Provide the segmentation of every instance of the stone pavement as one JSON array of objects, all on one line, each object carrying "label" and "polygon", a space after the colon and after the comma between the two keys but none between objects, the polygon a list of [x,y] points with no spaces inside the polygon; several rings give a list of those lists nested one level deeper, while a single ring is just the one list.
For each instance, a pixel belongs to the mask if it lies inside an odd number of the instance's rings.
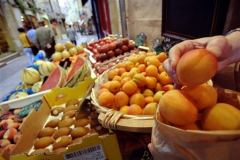
[{"label": "stone pavement", "polygon": [[[21,81],[20,75],[21,75],[22,70],[28,66],[29,65],[28,62],[27,58],[25,54],[23,54],[17,53],[12,55],[16,56],[5,60],[0,61],[0,102],[12,91],[18,86]],[[93,35],[83,36],[78,33],[78,37],[77,44],[81,44],[83,42],[90,42],[93,38],[96,42],[97,38],[98,40],[97,35]],[[63,40],[58,40],[57,43],[61,43],[63,44],[70,39],[65,39]]]}]

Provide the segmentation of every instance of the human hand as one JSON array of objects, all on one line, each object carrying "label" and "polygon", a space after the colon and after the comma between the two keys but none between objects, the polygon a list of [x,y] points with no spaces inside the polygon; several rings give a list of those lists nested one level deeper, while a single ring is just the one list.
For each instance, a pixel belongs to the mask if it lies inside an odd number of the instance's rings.
[{"label": "human hand", "polygon": [[172,81],[172,82],[176,84],[176,88],[179,88],[177,87],[182,85],[181,84],[178,79],[176,71],[177,65],[179,60],[182,55],[191,50],[196,49],[206,49],[210,52],[217,58],[218,64],[218,70],[220,70],[226,67],[230,62],[230,55],[232,50],[232,46],[228,41],[226,37],[222,36],[213,36],[215,37],[210,37],[197,39],[193,40],[187,40],[180,43],[172,47],[169,52],[169,57],[165,62],[164,60],[163,66],[165,70],[169,76]]}]

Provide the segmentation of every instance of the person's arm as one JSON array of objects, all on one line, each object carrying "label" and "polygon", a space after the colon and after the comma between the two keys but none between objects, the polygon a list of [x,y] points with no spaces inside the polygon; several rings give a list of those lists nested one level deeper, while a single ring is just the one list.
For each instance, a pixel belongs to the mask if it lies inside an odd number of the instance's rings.
[{"label": "person's arm", "polygon": [[30,44],[30,45],[34,45],[34,43],[30,38],[27,33],[26,36],[26,37],[28,41]]},{"label": "person's arm", "polygon": [[237,31],[225,37],[228,39],[229,43],[230,45],[231,43],[232,48],[230,57],[230,61],[229,61],[231,64],[240,61],[240,32],[238,31]]}]

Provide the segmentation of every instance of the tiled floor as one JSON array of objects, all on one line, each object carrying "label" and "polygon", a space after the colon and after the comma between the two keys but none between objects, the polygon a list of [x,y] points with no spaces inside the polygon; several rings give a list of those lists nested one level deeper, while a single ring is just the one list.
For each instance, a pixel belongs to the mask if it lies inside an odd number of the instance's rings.
[{"label": "tiled floor", "polygon": [[[23,55],[7,62],[7,65],[4,66],[0,68],[0,102],[12,91],[18,86],[21,81],[20,75],[21,75],[22,70],[28,66],[28,61],[26,55]],[[78,37],[77,44],[81,44],[83,42],[90,42],[93,38],[96,42],[97,38],[97,35],[93,35],[83,36],[78,33]],[[64,44],[69,39],[63,39],[65,40],[60,40],[56,42]]]}]

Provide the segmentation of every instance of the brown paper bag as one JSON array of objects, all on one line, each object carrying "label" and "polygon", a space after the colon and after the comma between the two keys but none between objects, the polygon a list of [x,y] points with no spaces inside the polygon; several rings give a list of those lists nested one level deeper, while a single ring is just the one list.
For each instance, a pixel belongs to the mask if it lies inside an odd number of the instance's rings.
[{"label": "brown paper bag", "polygon": [[[163,119],[158,111],[155,116],[155,125],[152,131],[152,141],[151,139],[153,153],[152,151],[153,159],[170,160],[240,160],[240,153],[239,149],[240,143],[240,130],[234,131],[199,131],[187,130],[187,131],[170,126],[163,123]],[[231,90],[217,89],[222,102],[233,104],[239,109],[239,103],[236,104],[236,101],[238,100],[239,94],[238,92],[231,92]]]}]

